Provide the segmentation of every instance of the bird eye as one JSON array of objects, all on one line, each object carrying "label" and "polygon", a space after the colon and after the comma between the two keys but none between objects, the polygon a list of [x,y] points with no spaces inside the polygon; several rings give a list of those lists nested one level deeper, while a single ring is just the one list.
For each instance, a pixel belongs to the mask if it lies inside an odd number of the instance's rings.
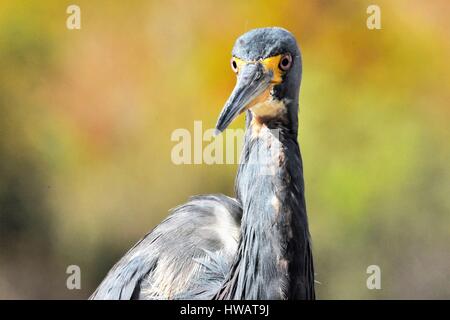
[{"label": "bird eye", "polygon": [[237,75],[238,71],[238,67],[237,62],[233,59],[231,59],[231,67],[234,73],[235,72]]},{"label": "bird eye", "polygon": [[285,71],[289,70],[292,64],[292,58],[290,54],[287,54],[283,56],[280,61],[279,66],[280,69]]}]

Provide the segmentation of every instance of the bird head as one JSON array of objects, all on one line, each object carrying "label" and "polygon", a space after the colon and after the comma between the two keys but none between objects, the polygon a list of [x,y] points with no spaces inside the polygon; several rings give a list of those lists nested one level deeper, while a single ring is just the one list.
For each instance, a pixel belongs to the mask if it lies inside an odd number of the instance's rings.
[{"label": "bird head", "polygon": [[231,68],[237,77],[237,82],[219,117],[216,127],[216,132],[222,132],[237,116],[248,109],[252,117],[261,123],[274,120],[284,120],[292,125],[297,125],[298,97],[302,68],[300,51],[293,35],[287,30],[276,27],[254,29],[244,34],[237,39],[232,51]]}]

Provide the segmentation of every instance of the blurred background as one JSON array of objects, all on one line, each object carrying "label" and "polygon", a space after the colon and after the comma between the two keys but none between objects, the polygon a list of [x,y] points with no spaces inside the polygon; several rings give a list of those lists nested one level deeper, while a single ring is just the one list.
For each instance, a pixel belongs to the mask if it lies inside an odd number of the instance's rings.
[{"label": "blurred background", "polygon": [[[449,106],[450,90],[448,1],[221,1],[134,1],[121,2],[76,0],[81,9],[81,30],[66,29],[68,1],[22,1],[2,0],[0,6],[0,298],[84,299],[89,296],[109,269],[137,240],[166,216],[169,209],[186,201],[191,194],[224,193],[232,196],[236,165],[174,165],[171,160],[171,133],[178,128],[193,130],[194,120],[202,120],[204,129],[213,127],[223,104],[234,85],[235,77],[229,66],[230,52],[236,37],[252,28],[266,26],[282,26],[293,32],[302,48],[304,66],[300,100],[300,142],[304,159],[307,201],[317,274],[317,294],[319,299],[450,298],[450,153]],[[366,28],[367,6],[374,3],[380,5],[382,30],[370,30]],[[82,290],[68,290],[66,268],[73,264],[81,267]],[[381,290],[368,290],[366,268],[374,264],[381,267]],[[242,116],[231,128],[240,128],[245,124]]]}]

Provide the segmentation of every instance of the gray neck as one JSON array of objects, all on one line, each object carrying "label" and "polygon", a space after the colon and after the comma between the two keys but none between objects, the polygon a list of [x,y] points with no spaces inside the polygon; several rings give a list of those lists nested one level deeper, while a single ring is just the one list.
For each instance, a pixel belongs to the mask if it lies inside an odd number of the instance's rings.
[{"label": "gray neck", "polygon": [[244,147],[236,183],[237,196],[243,207],[243,213],[238,253],[225,287],[222,298],[239,299],[305,299],[314,297],[313,268],[304,196],[302,165],[297,139],[292,135],[294,131],[287,128],[285,122],[271,129],[264,125],[256,137],[249,121]]}]

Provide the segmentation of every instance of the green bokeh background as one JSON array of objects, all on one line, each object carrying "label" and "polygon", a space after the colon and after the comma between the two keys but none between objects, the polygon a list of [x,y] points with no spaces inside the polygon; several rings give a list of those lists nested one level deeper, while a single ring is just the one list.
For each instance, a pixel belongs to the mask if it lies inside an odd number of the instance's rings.
[{"label": "green bokeh background", "polygon": [[[450,145],[449,1],[292,1],[75,1],[81,8],[81,30],[68,30],[65,25],[67,1],[2,1],[0,5],[0,298],[87,298],[115,261],[144,234],[161,221],[169,209],[185,201],[190,195],[219,192],[232,195],[236,165],[174,165],[171,161],[171,133],[178,128],[193,129],[194,120],[203,120],[203,128],[211,128],[236,79],[229,66],[230,51],[236,37],[253,27],[284,26],[295,34],[302,48],[304,66],[300,100],[300,140],[304,161],[307,201],[317,274],[317,294],[320,299],[450,298]],[[82,290],[66,289],[66,267],[79,264],[82,274]],[[373,2],[381,6],[382,30],[368,30],[366,8]],[[382,290],[367,290],[366,267],[379,264],[382,272]],[[244,121],[241,117],[231,128],[243,127]]]}]

